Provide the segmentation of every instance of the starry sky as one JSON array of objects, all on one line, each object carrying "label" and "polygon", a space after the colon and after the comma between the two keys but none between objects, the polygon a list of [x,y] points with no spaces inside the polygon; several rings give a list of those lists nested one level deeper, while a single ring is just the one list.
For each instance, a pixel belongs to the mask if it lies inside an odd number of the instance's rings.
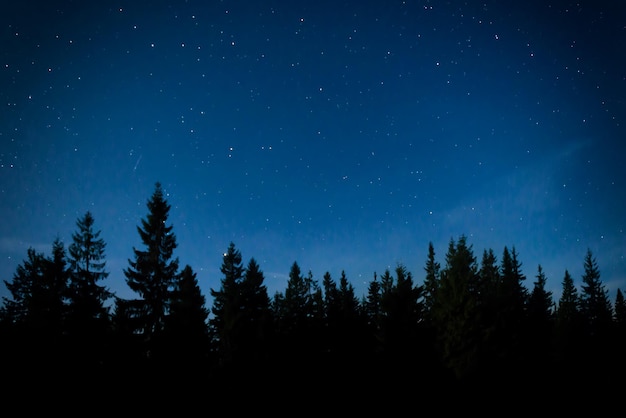
[{"label": "starry sky", "polygon": [[[78,218],[90,210],[105,242],[108,279],[101,283],[121,297],[137,297],[126,285],[124,273],[135,247],[143,249],[137,230],[157,181],[161,183],[171,207],[169,220],[179,243],[174,255],[192,267],[210,306],[210,288],[220,288],[222,255],[232,240],[246,264],[254,256],[263,271],[270,296],[285,289],[293,262],[320,282],[327,271],[338,281],[342,269],[360,298],[375,275],[402,264],[422,283],[429,241],[433,243],[437,259],[443,266],[449,241],[465,234],[479,262],[484,249],[493,249],[499,261],[505,246],[516,249],[530,290],[540,263],[548,279],[548,289],[558,298],[566,268],[580,287],[586,249],[592,250],[612,302],[617,288],[626,290],[626,102],[626,5],[616,1],[345,1],[43,1],[3,2],[0,15],[0,276],[10,281],[30,246],[48,255],[57,236],[68,246]],[[0,295],[9,295],[3,283]]]}]

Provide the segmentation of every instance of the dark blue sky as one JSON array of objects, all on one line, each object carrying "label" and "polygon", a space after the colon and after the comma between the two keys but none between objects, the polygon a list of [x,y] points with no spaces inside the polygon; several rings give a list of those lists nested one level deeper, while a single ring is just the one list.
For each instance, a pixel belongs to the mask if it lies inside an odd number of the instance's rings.
[{"label": "dark blue sky", "polygon": [[624,164],[626,129],[626,8],[618,1],[555,2],[324,1],[116,2],[28,1],[1,6],[0,73],[0,275],[9,281],[31,246],[48,254],[57,235],[69,246],[77,218],[91,211],[107,245],[107,286],[120,297],[136,297],[126,285],[123,271],[140,241],[136,228],[147,214],[146,203],[159,180],[172,207],[170,217],[179,245],[174,255],[193,268],[210,305],[209,288],[219,288],[221,257],[231,240],[242,253],[245,265],[252,256],[260,263],[270,294],[284,290],[293,261],[319,281],[327,270],[337,280],[343,269],[360,297],[375,274],[403,263],[421,284],[428,245],[431,241],[442,266],[449,241],[466,234],[478,260],[489,247],[500,257],[505,246],[516,248],[530,290],[540,263],[557,298],[566,268],[579,286],[586,249],[592,249],[612,301],[617,287],[626,291],[626,180]]}]

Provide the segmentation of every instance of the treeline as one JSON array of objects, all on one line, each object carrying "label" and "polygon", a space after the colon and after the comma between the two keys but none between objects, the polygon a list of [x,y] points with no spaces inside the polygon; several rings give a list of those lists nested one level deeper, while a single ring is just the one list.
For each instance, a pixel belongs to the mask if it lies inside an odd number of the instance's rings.
[{"label": "treeline", "polygon": [[79,219],[69,247],[57,239],[49,256],[29,248],[25,260],[18,266],[12,280],[3,280],[12,297],[4,297],[0,315],[0,337],[5,379],[37,381],[44,376],[74,376],[79,382],[94,382],[106,375],[116,375],[119,385],[140,381],[147,385],[165,376],[175,376],[178,387],[194,375],[193,381],[206,387],[259,384],[261,389],[268,378],[278,379],[288,386],[312,380],[322,385],[394,386],[400,379],[411,387],[432,390],[473,387],[487,383],[502,385],[529,380],[542,387],[600,380],[626,371],[622,361],[626,332],[626,305],[620,288],[612,304],[591,250],[582,259],[584,270],[580,289],[565,269],[558,301],[545,287],[547,278],[539,265],[528,288],[517,250],[505,247],[499,257],[489,248],[478,259],[465,236],[450,240],[443,264],[437,261],[432,242],[428,246],[427,260],[419,281],[402,265],[374,276],[364,297],[358,298],[344,271],[338,279],[326,272],[320,282],[293,262],[285,290],[268,296],[261,267],[253,257],[245,264],[237,247],[231,242],[223,256],[220,288],[210,290],[213,305],[208,308],[191,265],[181,267],[174,253],[178,243],[168,220],[170,207],[158,182],[147,204],[148,213],[137,229],[144,248],[133,248],[133,256],[124,272],[128,287],[138,295],[136,299],[120,299],[103,284],[107,277],[104,242],[89,211]]}]

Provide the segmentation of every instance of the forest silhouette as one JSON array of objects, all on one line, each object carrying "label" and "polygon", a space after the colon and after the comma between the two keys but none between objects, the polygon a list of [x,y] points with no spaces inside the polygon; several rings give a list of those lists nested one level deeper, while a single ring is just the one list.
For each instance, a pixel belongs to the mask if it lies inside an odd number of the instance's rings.
[{"label": "forest silhouette", "polygon": [[[403,389],[413,394],[403,402],[429,403],[431,394],[485,393],[509,388],[515,397],[536,396],[539,392],[580,386],[605,387],[610,376],[622,376],[626,329],[626,305],[620,288],[613,302],[609,299],[594,255],[588,250],[581,261],[585,269],[578,289],[568,271],[564,270],[561,295],[557,301],[546,287],[546,277],[540,264],[531,279],[525,276],[516,248],[504,248],[499,256],[488,248],[478,257],[464,235],[450,241],[442,263],[438,262],[431,242],[423,272],[416,277],[401,264],[372,278],[365,296],[358,298],[344,271],[338,279],[326,272],[320,282],[293,261],[285,290],[268,295],[261,266],[251,257],[246,263],[233,242],[229,244],[222,259],[220,288],[210,289],[212,304],[209,308],[191,266],[181,266],[174,254],[177,245],[173,227],[168,222],[170,208],[159,182],[156,186],[147,203],[148,213],[137,228],[143,247],[134,249],[124,273],[128,287],[138,296],[132,300],[118,297],[107,288],[105,244],[90,212],[79,218],[69,246],[56,239],[49,256],[30,248],[11,280],[3,280],[11,296],[4,298],[0,313],[0,348],[4,360],[3,379],[16,389],[51,391],[61,375],[72,383],[69,387],[93,391],[108,389],[110,377],[121,394],[141,386],[157,390],[166,380],[170,391],[202,390],[208,393],[228,393],[231,388],[259,395],[286,391],[306,402],[325,402],[336,391],[354,390],[360,393],[361,404],[370,394],[395,399]],[[523,384],[532,394],[512,390]],[[326,393],[312,397],[304,389]]]}]

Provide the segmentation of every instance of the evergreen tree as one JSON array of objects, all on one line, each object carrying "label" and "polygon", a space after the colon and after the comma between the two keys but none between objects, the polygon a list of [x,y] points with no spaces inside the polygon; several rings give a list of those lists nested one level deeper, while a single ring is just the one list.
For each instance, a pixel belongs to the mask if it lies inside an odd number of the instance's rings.
[{"label": "evergreen tree", "polygon": [[271,316],[270,301],[264,281],[265,277],[256,259],[250,258],[241,282],[242,322],[242,346],[244,350],[242,357],[247,367],[254,370],[264,366],[268,360],[270,345],[272,338],[273,321]]},{"label": "evergreen tree", "polygon": [[330,272],[327,271],[324,275],[322,281],[324,300],[324,309],[327,322],[327,326],[332,326],[329,324],[335,323],[340,314],[341,306],[339,291],[337,287],[337,283],[332,278]]},{"label": "evergreen tree", "polygon": [[614,306],[614,320],[618,328],[622,330],[626,330],[626,302],[623,295],[623,293],[619,287],[616,291],[616,296]]},{"label": "evergreen tree", "polygon": [[[300,267],[295,261],[290,269],[288,282],[284,294],[278,292],[274,299],[273,305],[277,310],[275,314],[278,321],[277,325],[278,339],[283,351],[280,353],[286,366],[291,361],[304,357],[312,360],[319,360],[321,348],[323,344],[324,301],[321,289],[317,284],[310,271],[306,277],[302,275]],[[311,362],[308,366],[315,368],[319,363]],[[300,376],[291,376],[295,378]]]},{"label": "evergreen tree", "polygon": [[210,289],[213,300],[213,305],[211,309],[213,315],[209,322],[209,327],[213,344],[216,345],[220,361],[223,366],[232,366],[234,360],[238,359],[241,348],[242,306],[241,283],[244,271],[241,253],[235,246],[232,241],[224,255],[220,270],[223,276],[219,290]]},{"label": "evergreen tree", "polygon": [[612,309],[607,290],[601,280],[600,276],[600,272],[595,258],[590,250],[588,250],[585,257],[584,264],[584,273],[582,277],[581,298],[581,312],[585,321],[587,335],[591,338],[600,337],[608,332],[610,328],[612,320]]},{"label": "evergreen tree", "polygon": [[364,342],[362,338],[365,329],[360,310],[361,309],[358,298],[356,297],[353,285],[348,280],[345,271],[342,270],[339,282],[338,294],[339,298],[339,332],[338,336],[339,348],[340,353],[346,362],[351,359],[356,359],[360,358],[359,353],[363,352],[363,346]]},{"label": "evergreen tree", "polygon": [[476,297],[471,292],[472,285],[477,279],[478,270],[471,246],[467,244],[466,236],[461,236],[457,242],[451,239],[446,256],[446,266],[441,270],[440,282],[433,310],[434,317],[437,328],[439,344],[443,361],[447,368],[453,372],[458,380],[467,380],[476,374],[478,365],[478,350],[480,346],[482,337],[477,325],[479,323]]},{"label": "evergreen tree", "polygon": [[562,292],[557,307],[556,316],[557,322],[560,327],[579,327],[578,321],[580,320],[580,298],[572,277],[566,268],[562,284]]},{"label": "evergreen tree", "polygon": [[501,281],[501,276],[499,267],[497,264],[497,258],[494,253],[494,252],[491,248],[483,251],[479,273],[479,284],[476,290],[480,296],[481,302],[486,309],[492,309]]},{"label": "evergreen tree", "polygon": [[613,312],[607,290],[601,280],[599,268],[596,259],[588,248],[584,261],[584,272],[582,277],[581,294],[581,313],[584,325],[583,355],[579,365],[584,379],[595,379],[604,377],[608,370],[615,370],[615,360],[621,360],[622,353],[616,353],[611,333],[613,329]]},{"label": "evergreen tree", "polygon": [[[342,270],[339,283],[338,293],[340,300],[341,314],[343,318],[349,322],[355,321],[357,317],[358,319],[360,306],[358,298],[356,297],[354,287],[347,279],[345,271]],[[410,277],[406,280],[409,281]]]},{"label": "evergreen tree", "polygon": [[538,265],[537,270],[536,280],[533,284],[533,288],[528,301],[528,320],[529,332],[527,335],[529,347],[528,360],[528,365],[531,370],[536,370],[536,375],[539,376],[543,375],[548,376],[548,371],[545,367],[549,366],[550,355],[552,348],[552,338],[554,322],[552,292],[545,290],[547,279],[541,265]]},{"label": "evergreen tree", "polygon": [[430,315],[436,296],[436,294],[439,283],[440,263],[436,262],[434,247],[431,241],[429,242],[427,259],[425,269],[426,274],[423,286],[424,309],[426,318],[430,321]]},{"label": "evergreen tree", "polygon": [[381,284],[375,272],[374,274],[374,278],[369,284],[367,294],[364,298],[361,304],[363,313],[366,323],[370,344],[369,349],[371,353],[376,354],[382,350],[382,343],[383,339],[382,330],[382,322],[383,314],[381,298]]},{"label": "evergreen tree", "polygon": [[[615,341],[615,353],[623,353],[626,348],[626,301],[620,288],[616,289],[616,296],[614,305]],[[619,369],[616,373],[624,373],[626,370],[626,366],[620,361],[618,361]]]},{"label": "evergreen tree", "polygon": [[309,270],[305,279],[305,285],[308,290],[307,301],[307,317],[310,326],[316,329],[316,332],[319,332],[323,326],[325,314],[324,307],[324,299],[322,290],[318,283],[314,278],[311,270]]},{"label": "evergreen tree", "polygon": [[110,321],[109,314],[109,308],[104,305],[112,295],[106,287],[97,284],[108,277],[109,273],[105,269],[105,242],[100,236],[101,231],[94,231],[94,219],[89,210],[83,217],[78,219],[76,223],[79,231],[72,234],[73,241],[69,247],[70,279],[68,293],[68,331],[70,335],[82,338],[101,337],[108,330]]},{"label": "evergreen tree", "polygon": [[576,364],[581,356],[582,330],[583,323],[580,308],[580,297],[576,288],[572,277],[566,268],[562,282],[562,291],[557,305],[555,319],[554,348],[556,364],[558,372],[562,377],[565,382],[571,378],[575,377],[576,370],[573,365]]},{"label": "evergreen tree", "polygon": [[174,227],[167,224],[169,213],[171,207],[165,198],[161,184],[157,182],[153,194],[147,203],[148,211],[147,217],[141,220],[141,226],[136,228],[146,249],[140,250],[133,247],[134,260],[128,260],[130,266],[124,270],[127,285],[141,297],[140,301],[128,306],[141,307],[135,314],[141,317],[143,322],[138,332],[142,333],[146,342],[152,342],[158,339],[163,331],[166,318],[169,313],[169,309],[176,280],[179,261],[172,256],[177,245],[175,235],[172,231]]},{"label": "evergreen tree", "polygon": [[479,328],[483,339],[483,343],[479,349],[480,362],[485,369],[492,366],[498,367],[497,364],[501,355],[501,348],[498,333],[500,309],[499,291],[502,279],[496,256],[493,250],[491,248],[483,250],[478,277],[477,285],[474,290],[476,297],[477,308],[480,312],[480,324],[476,324]]},{"label": "evergreen tree", "polygon": [[518,254],[514,246],[511,251],[505,246],[503,252],[501,267],[501,279],[497,297],[498,305],[498,317],[496,327],[496,338],[498,342],[498,357],[502,360],[500,368],[503,372],[508,367],[512,368],[508,373],[515,376],[524,363],[523,359],[526,348],[523,344],[526,342],[527,320],[526,308],[528,293],[523,284],[526,278],[523,274],[521,269],[522,265],[518,258]]},{"label": "evergreen tree", "polygon": [[528,301],[528,314],[531,326],[534,333],[539,333],[543,335],[550,332],[553,316],[553,307],[552,292],[546,289],[547,278],[540,263],[537,269],[536,281],[533,284],[533,288]]},{"label": "evergreen tree", "polygon": [[51,334],[58,338],[64,333],[64,318],[66,311],[66,306],[65,302],[68,288],[69,274],[66,259],[66,252],[64,243],[57,237],[52,244],[52,253],[51,257],[46,258],[46,265],[44,271],[44,282],[39,306],[43,309],[39,312],[45,326],[46,333]]},{"label": "evergreen tree", "polygon": [[209,312],[205,305],[206,301],[198,284],[196,274],[190,266],[186,265],[180,273],[175,289],[172,293],[172,299],[170,309],[165,328],[167,335],[168,344],[173,354],[173,359],[184,364],[199,364],[195,362],[204,360],[204,356],[208,353],[208,333],[207,320]]},{"label": "evergreen tree", "polygon": [[4,316],[9,323],[15,325],[22,327],[26,325],[30,322],[32,324],[36,323],[35,318],[43,315],[37,313],[41,306],[39,294],[43,292],[42,286],[44,282],[43,277],[45,269],[45,257],[43,253],[37,251],[32,247],[27,248],[27,257],[22,263],[17,266],[16,271],[11,281],[3,280],[6,287],[11,295],[11,299],[3,295],[3,304]]},{"label": "evergreen tree", "polygon": [[323,277],[322,283],[324,298],[325,326],[325,338],[326,350],[333,353],[337,350],[336,343],[340,339],[341,326],[340,328],[342,306],[339,291],[336,282],[332,279],[331,274],[327,271]]},{"label": "evergreen tree", "polygon": [[307,324],[307,319],[310,314],[310,290],[304,277],[302,276],[300,266],[295,261],[290,268],[289,279],[284,294],[283,306],[281,308],[281,314],[277,315],[283,320],[279,327],[281,333],[290,335],[306,328]]},{"label": "evergreen tree", "polygon": [[29,335],[61,335],[62,331],[64,310],[68,279],[65,257],[65,250],[62,241],[57,238],[52,245],[52,257],[48,257],[31,247],[27,251],[27,258],[18,266],[11,282],[4,280],[5,285],[11,294],[12,298],[4,297],[3,316],[8,323]]},{"label": "evergreen tree", "polygon": [[68,276],[65,258],[65,249],[61,240],[57,238],[52,245],[52,256],[48,257],[31,247],[27,251],[27,257],[17,268],[12,280],[4,282],[12,298],[3,297],[2,315],[6,333],[3,337],[2,349],[9,353],[10,359],[5,368],[5,374],[14,373],[29,375],[33,379],[43,377],[48,373],[58,373],[59,369],[52,369],[64,364],[62,345],[63,329],[63,318],[65,311],[64,299],[67,289]]}]

